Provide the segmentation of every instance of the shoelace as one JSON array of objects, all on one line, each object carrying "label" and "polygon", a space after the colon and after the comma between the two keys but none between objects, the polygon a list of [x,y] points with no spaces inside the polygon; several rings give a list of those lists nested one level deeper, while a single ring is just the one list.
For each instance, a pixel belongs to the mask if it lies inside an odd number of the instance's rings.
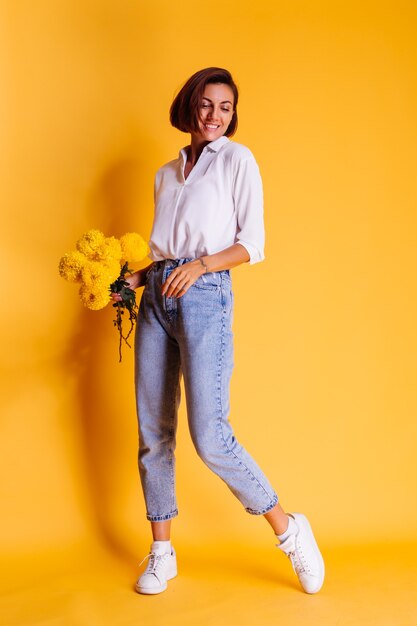
[{"label": "shoelace", "polygon": [[303,557],[302,552],[300,556],[299,552],[294,550],[294,551],[289,552],[287,556],[291,561],[298,576],[299,575],[305,573],[307,573],[308,570],[306,564],[303,560]]},{"label": "shoelace", "polygon": [[145,556],[139,564],[139,566],[148,558],[150,559],[144,572],[144,574],[154,574],[160,580],[158,575],[158,571],[159,571],[166,560],[170,555],[168,552],[163,554],[158,554],[151,552]]},{"label": "shoelace", "polygon": [[[295,572],[299,575],[306,573],[310,573],[308,565],[301,550],[294,549],[286,552],[287,557],[288,557],[293,565]],[[280,544],[274,544],[279,548]]]}]

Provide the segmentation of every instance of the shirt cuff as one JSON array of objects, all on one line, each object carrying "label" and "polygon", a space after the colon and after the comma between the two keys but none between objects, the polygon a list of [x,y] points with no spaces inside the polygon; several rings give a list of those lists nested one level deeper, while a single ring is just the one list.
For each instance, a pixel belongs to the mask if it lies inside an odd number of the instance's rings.
[{"label": "shirt cuff", "polygon": [[234,243],[237,243],[243,246],[248,252],[250,256],[249,263],[251,265],[264,260],[265,258],[264,252],[259,250],[254,246],[253,245],[248,243],[241,240],[239,240]]}]

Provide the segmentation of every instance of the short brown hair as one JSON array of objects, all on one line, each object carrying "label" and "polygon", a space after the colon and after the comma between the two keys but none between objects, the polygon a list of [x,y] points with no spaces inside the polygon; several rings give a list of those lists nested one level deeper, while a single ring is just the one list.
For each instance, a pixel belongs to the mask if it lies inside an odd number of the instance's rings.
[{"label": "short brown hair", "polygon": [[199,111],[202,101],[204,90],[207,84],[219,83],[228,85],[233,90],[234,100],[233,107],[234,111],[232,119],[225,133],[226,136],[231,136],[236,132],[238,121],[237,111],[238,93],[237,87],[229,71],[218,67],[210,67],[199,71],[194,74],[189,78],[175,98],[170,108],[170,121],[173,126],[183,132],[198,132],[200,115]]}]

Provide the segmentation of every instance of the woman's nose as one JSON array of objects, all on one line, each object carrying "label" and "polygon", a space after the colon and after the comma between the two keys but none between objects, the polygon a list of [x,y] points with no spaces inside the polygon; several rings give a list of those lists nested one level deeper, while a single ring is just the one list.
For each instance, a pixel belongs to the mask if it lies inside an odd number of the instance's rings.
[{"label": "woman's nose", "polygon": [[217,118],[219,114],[219,110],[215,108],[209,111],[208,116],[209,119],[215,119]]}]

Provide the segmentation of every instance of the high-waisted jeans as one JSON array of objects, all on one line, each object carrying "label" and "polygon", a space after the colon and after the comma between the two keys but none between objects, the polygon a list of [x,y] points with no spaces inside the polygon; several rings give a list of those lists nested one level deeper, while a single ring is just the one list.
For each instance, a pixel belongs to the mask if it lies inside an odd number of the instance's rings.
[{"label": "high-waisted jeans", "polygon": [[151,521],[164,521],[178,515],[175,487],[175,454],[178,407],[180,403],[180,380],[183,375],[189,429],[196,451],[206,465],[222,479],[250,514],[264,514],[278,503],[278,496],[257,464],[236,438],[229,420],[229,388],[233,365],[233,294],[230,270],[222,270],[201,275],[181,298],[161,296],[161,286],[175,267],[193,259],[181,258],[154,262],[147,273],[146,282],[141,298],[135,334],[135,377],[139,438],[138,467],[146,505],[146,518]]}]

